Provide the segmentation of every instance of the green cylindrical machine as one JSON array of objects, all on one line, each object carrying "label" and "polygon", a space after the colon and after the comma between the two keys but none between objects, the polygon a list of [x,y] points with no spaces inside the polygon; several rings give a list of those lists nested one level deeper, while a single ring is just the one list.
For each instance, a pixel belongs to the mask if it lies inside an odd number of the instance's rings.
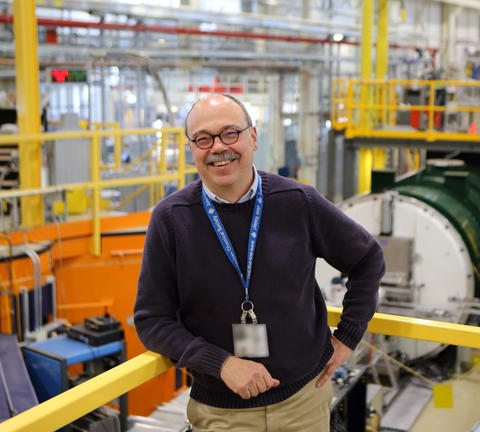
[{"label": "green cylindrical machine", "polygon": [[[358,222],[377,238],[382,246],[386,263],[386,272],[381,284],[378,310],[382,312],[450,322],[465,323],[472,310],[480,307],[480,170],[466,167],[462,161],[430,160],[426,169],[413,175],[396,180],[394,171],[375,171],[372,176],[372,194],[353,197],[338,205],[346,214]],[[411,359],[433,354],[440,348],[439,344],[396,338],[394,349],[404,352]],[[317,280],[328,301],[334,305],[338,286],[332,285],[332,280],[338,280],[338,272],[320,260],[317,265]]]},{"label": "green cylindrical machine", "polygon": [[399,181],[395,181],[393,173],[374,173],[372,180],[372,192],[379,192],[383,190],[397,191],[402,195],[412,197],[421,201],[434,208],[448,219],[460,235],[465,243],[471,258],[475,283],[475,296],[480,298],[480,170],[465,166],[462,160],[430,160],[426,169]]}]

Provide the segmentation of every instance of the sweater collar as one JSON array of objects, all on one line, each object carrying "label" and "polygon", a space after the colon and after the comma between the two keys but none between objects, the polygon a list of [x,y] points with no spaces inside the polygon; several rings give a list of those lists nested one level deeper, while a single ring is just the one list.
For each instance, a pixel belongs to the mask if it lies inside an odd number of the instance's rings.
[{"label": "sweater collar", "polygon": [[[248,201],[254,197],[256,193],[258,185],[258,173],[254,164],[253,168],[254,178],[249,190],[235,203],[238,204]],[[203,189],[209,198],[214,202],[222,204],[233,204],[233,203],[223,199],[215,194],[202,182]]]}]

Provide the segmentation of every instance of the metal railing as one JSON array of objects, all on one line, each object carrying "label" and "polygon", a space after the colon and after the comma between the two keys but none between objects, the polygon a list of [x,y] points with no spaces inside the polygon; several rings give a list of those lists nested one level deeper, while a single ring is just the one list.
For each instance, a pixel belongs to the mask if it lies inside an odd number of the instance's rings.
[{"label": "metal railing", "polygon": [[[101,164],[101,169],[105,170],[110,169],[121,169],[121,163],[122,141],[120,135],[115,135],[113,138],[113,146],[114,160],[113,164]],[[90,125],[94,130],[99,130],[109,128],[116,130],[120,130],[121,128],[120,123],[116,122],[90,122],[86,120],[80,120],[79,124],[83,129],[88,130]],[[61,125],[61,121],[48,121],[48,125],[53,126],[57,126]]]},{"label": "metal railing", "polygon": [[[480,81],[428,80],[382,80],[372,79],[368,80],[339,78],[332,81],[332,97],[331,120],[333,129],[345,130],[345,138],[361,137],[414,139],[430,141],[442,140],[461,141],[480,141],[480,134],[476,134],[480,121]],[[416,99],[419,103],[411,103],[407,101]],[[406,97],[407,91],[414,96]]]},{"label": "metal railing", "polygon": [[[89,182],[79,183],[60,184],[43,188],[11,190],[7,192],[0,192],[0,206],[2,201],[17,196],[43,195],[61,191],[91,190],[92,204],[93,242],[92,253],[97,256],[101,254],[101,229],[100,224],[101,190],[107,188],[137,185],[141,188],[150,187],[150,201],[151,205],[165,194],[163,183],[167,181],[177,181],[178,188],[185,187],[185,175],[197,172],[194,166],[186,166],[185,153],[185,147],[186,141],[183,129],[168,127],[160,129],[149,128],[139,129],[121,130],[114,126],[112,130],[92,130],[21,135],[12,135],[0,136],[0,146],[32,142],[43,142],[51,140],[85,138],[90,139],[91,153],[91,178]],[[153,145],[141,158],[150,158],[150,175],[125,178],[102,179],[101,170],[105,169],[120,168],[119,161],[121,138],[134,135],[154,135]],[[112,167],[101,163],[101,139],[105,137],[112,137],[116,143],[115,163]],[[175,147],[176,163],[167,163],[167,147],[173,143]],[[125,173],[138,162],[134,161],[119,173]],[[169,138],[172,134],[176,137],[173,141]]]},{"label": "metal railing", "polygon": [[[28,432],[35,431],[50,432],[64,426],[91,411],[164,372],[173,366],[170,360],[158,354],[148,351],[132,359],[28,410],[0,424],[0,432]],[[376,313],[370,322],[367,331],[373,333],[417,339],[448,344],[480,348],[480,328],[472,326]],[[337,307],[328,307],[328,324],[333,327],[338,324],[342,309]]]}]

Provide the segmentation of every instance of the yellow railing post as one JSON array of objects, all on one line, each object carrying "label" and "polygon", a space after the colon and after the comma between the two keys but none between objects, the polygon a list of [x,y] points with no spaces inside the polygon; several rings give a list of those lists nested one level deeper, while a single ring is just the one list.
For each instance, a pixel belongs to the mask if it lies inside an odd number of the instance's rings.
[{"label": "yellow railing post", "polygon": [[100,162],[100,136],[96,134],[91,137],[91,162],[92,196],[92,212],[93,234],[92,254],[99,257],[101,253],[101,238],[100,215],[101,186],[100,183],[101,179]]},{"label": "yellow railing post", "polygon": [[348,136],[349,131],[353,129],[354,125],[353,112],[352,104],[353,106],[353,97],[354,93],[353,89],[354,83],[351,79],[348,83],[347,94],[347,99],[346,103],[347,107],[347,124],[345,134],[347,138]]},{"label": "yellow railing post", "polygon": [[366,84],[362,81],[360,85],[361,86],[360,99],[360,130],[365,131],[367,127],[367,122],[365,110],[365,107],[367,103],[367,89]]}]

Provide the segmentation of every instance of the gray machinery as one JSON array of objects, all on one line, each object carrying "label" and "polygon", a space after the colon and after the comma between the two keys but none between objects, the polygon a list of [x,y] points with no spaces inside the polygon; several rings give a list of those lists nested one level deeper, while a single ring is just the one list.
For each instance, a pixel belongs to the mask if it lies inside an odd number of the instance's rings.
[{"label": "gray machinery", "polygon": [[[357,221],[376,237],[382,246],[386,262],[386,273],[381,283],[378,312],[388,313],[449,322],[465,323],[471,314],[480,315],[480,250],[480,177],[479,172],[465,166],[462,161],[433,160],[429,162],[427,169],[396,182],[394,172],[385,171],[372,173],[372,194],[353,197],[341,203],[339,207],[350,217]],[[344,289],[338,272],[322,260],[317,261],[316,278],[329,304],[340,306]],[[440,344],[394,337],[390,343],[390,349],[402,351],[410,359],[433,355],[443,348]]]}]

